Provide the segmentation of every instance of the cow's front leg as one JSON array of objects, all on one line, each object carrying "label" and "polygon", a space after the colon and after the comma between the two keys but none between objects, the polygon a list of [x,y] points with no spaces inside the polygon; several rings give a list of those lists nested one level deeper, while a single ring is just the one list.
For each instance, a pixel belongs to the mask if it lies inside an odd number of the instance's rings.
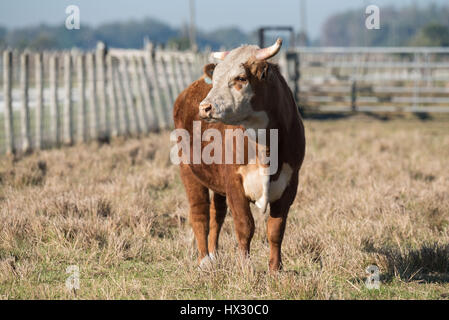
[{"label": "cow's front leg", "polygon": [[218,246],[219,235],[222,226],[224,222],[227,210],[226,197],[216,193],[214,193],[211,203],[210,210],[209,236],[208,240],[208,244],[209,254],[213,260],[214,256],[215,257]]},{"label": "cow's front leg", "polygon": [[237,237],[239,248],[244,256],[249,256],[251,240],[254,234],[255,226],[254,220],[250,208],[249,200],[246,198],[241,177],[237,175],[233,177],[227,187],[227,192],[228,204],[231,210]]},{"label": "cow's front leg", "polygon": [[280,199],[270,204],[270,214],[267,223],[267,236],[270,247],[269,266],[270,271],[273,272],[280,270],[282,268],[281,247],[284,235],[288,213],[291,205],[293,203],[296,193],[298,181],[298,176],[296,171],[293,175],[289,185]]},{"label": "cow's front leg", "polygon": [[288,210],[283,209],[282,206],[277,206],[272,204],[270,210],[270,214],[268,218],[267,225],[267,235],[270,248],[269,265],[270,271],[277,271],[282,268],[281,251],[281,247],[285,229]]},{"label": "cow's front leg", "polygon": [[210,205],[209,194],[209,190],[198,181],[191,171],[190,168],[183,164],[180,165],[181,177],[185,187],[190,207],[189,218],[196,240],[199,253],[198,259],[200,266],[209,263],[210,259],[208,253],[208,246],[207,241],[209,229],[209,209]]}]

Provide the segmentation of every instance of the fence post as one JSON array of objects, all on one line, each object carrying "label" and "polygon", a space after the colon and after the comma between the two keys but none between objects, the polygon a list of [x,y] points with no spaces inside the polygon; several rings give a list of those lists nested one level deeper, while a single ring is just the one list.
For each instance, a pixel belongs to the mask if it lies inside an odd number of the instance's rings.
[{"label": "fence post", "polygon": [[167,69],[169,76],[169,82],[171,85],[172,90],[174,97],[179,95],[181,91],[181,88],[178,88],[177,84],[176,79],[173,62],[173,57],[172,55],[168,55],[165,57],[166,61]]},{"label": "fence post", "polygon": [[137,57],[130,57],[131,61],[131,68],[132,88],[135,94],[136,100],[136,115],[138,119],[141,132],[148,133],[149,131],[147,119],[144,108],[143,93],[141,89],[139,76],[137,68]]},{"label": "fence post", "polygon": [[293,91],[294,97],[297,102],[299,101],[299,90],[300,70],[300,54],[292,51],[286,53],[287,61],[287,63],[291,62],[293,71],[291,75],[291,76],[293,83]]},{"label": "fence post", "polygon": [[99,127],[100,136],[103,138],[108,136],[108,117],[106,105],[106,93],[105,70],[105,61],[106,47],[103,42],[98,42],[96,52],[96,66],[97,70],[98,86],[97,88],[99,100],[100,128]]},{"label": "fence post", "polygon": [[29,74],[28,70],[29,64],[29,56],[26,52],[21,54],[20,59],[20,74],[21,96],[21,128],[22,144],[21,148],[23,152],[28,152],[31,150],[30,131],[30,125],[29,104],[28,87]]},{"label": "fence post", "polygon": [[86,116],[85,93],[85,57],[81,52],[77,57],[77,72],[79,96],[78,113],[78,119],[77,121],[78,127],[77,134],[78,132],[77,142],[85,142],[87,137],[86,126]]},{"label": "fence post", "polygon": [[180,92],[181,92],[187,87],[185,81],[184,83],[184,78],[180,67],[179,64],[179,58],[175,56],[173,57],[173,61],[175,72],[175,76],[176,80],[178,83],[178,87],[180,88]]},{"label": "fence post", "polygon": [[144,62],[142,57],[137,57],[138,69],[140,80],[141,89],[143,93],[143,97],[145,102],[145,112],[148,117],[150,128],[152,130],[158,130],[158,125],[157,120],[154,113],[153,106],[151,100],[150,93],[150,89],[147,76],[146,77]]},{"label": "fence post", "polygon": [[163,112],[167,126],[170,122],[170,116],[171,112],[170,111],[172,106],[174,102],[171,94],[170,89],[167,78],[167,74],[165,68],[164,62],[162,58],[162,50],[163,49],[159,48],[160,54],[156,56],[156,65],[160,67],[156,69],[159,70],[157,74],[159,75],[163,89],[165,97],[165,105],[163,109]]},{"label": "fence post", "polygon": [[3,76],[4,98],[4,104],[5,108],[4,113],[5,121],[5,145],[7,154],[12,154],[15,152],[14,137],[13,119],[12,102],[12,53],[9,49],[3,52]]},{"label": "fence post", "polygon": [[50,58],[50,64],[49,62],[50,72],[49,76],[50,88],[50,95],[51,93],[50,102],[50,129],[52,137],[52,142],[54,145],[58,145],[60,141],[60,121],[59,117],[58,96],[58,58],[56,54],[52,54]]},{"label": "fence post", "polygon": [[356,104],[357,96],[357,89],[356,80],[352,80],[351,85],[351,108],[353,112],[357,111],[357,102]]},{"label": "fence post", "polygon": [[96,83],[95,66],[94,57],[92,53],[88,53],[86,56],[86,62],[88,79],[89,91],[89,108],[90,120],[89,118],[90,134],[91,138],[96,139],[98,138],[98,113],[97,104],[96,87]]},{"label": "fence post", "polygon": [[115,86],[117,90],[117,96],[119,112],[118,114],[119,120],[120,132],[125,135],[129,135],[129,121],[126,110],[126,103],[124,95],[124,91],[121,78],[120,73],[118,70],[118,68],[114,68],[113,71]]},{"label": "fence post", "polygon": [[167,123],[165,117],[162,103],[160,95],[160,88],[158,83],[158,79],[157,70],[154,61],[154,47],[151,42],[147,42],[145,50],[146,50],[146,60],[148,75],[151,84],[153,88],[152,92],[154,96],[155,102],[155,108],[157,119],[159,125],[159,129],[164,129],[167,127]]},{"label": "fence post", "polygon": [[118,120],[117,99],[114,85],[113,66],[112,55],[107,55],[106,61],[107,67],[106,65],[107,71],[108,79],[107,79],[110,110],[111,122],[111,135],[115,138],[118,134]]},{"label": "fence post", "polygon": [[186,56],[181,58],[181,62],[183,67],[185,76],[187,81],[187,83],[186,87],[189,85],[193,82],[193,78],[192,75],[189,65],[188,57]]},{"label": "fence post", "polygon": [[35,53],[35,83],[37,94],[37,101],[35,119],[36,131],[36,135],[35,146],[38,151],[42,148],[43,138],[43,95],[43,57],[42,53]]},{"label": "fence post", "polygon": [[69,52],[64,55],[64,84],[65,88],[64,107],[64,143],[70,145],[73,143],[72,116],[72,102],[71,98],[72,94],[72,88],[71,79],[72,71],[71,56]]},{"label": "fence post", "polygon": [[136,113],[134,101],[132,95],[132,89],[129,77],[128,70],[128,64],[125,56],[120,58],[120,63],[122,71],[123,77],[124,89],[130,125],[130,132],[136,134],[140,133],[140,129]]}]

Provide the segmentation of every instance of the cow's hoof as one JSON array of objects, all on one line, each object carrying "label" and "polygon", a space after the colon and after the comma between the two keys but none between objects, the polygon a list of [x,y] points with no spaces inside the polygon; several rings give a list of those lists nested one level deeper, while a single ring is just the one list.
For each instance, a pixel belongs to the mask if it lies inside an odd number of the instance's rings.
[{"label": "cow's hoof", "polygon": [[215,257],[212,258],[208,255],[207,255],[200,261],[199,268],[201,270],[210,270],[212,268],[213,264],[213,260],[215,260]]}]

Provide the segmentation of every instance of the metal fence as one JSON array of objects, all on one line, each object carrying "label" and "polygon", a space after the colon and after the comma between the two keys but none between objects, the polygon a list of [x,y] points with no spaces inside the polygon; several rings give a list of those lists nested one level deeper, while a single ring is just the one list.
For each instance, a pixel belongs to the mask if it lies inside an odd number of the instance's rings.
[{"label": "metal fence", "polygon": [[392,111],[431,112],[449,112],[449,48],[402,47],[398,48],[364,47],[356,48],[320,47],[312,48],[297,48],[290,54],[297,55],[299,77],[298,82],[299,90],[296,92],[299,104],[305,109],[331,111]]},{"label": "metal fence", "polygon": [[208,54],[162,50],[148,43],[143,50],[106,49],[104,43],[99,43],[95,52],[67,51],[43,52],[27,52],[7,51],[1,52],[0,72],[2,76],[0,84],[0,153],[25,152],[92,140],[102,140],[121,135],[135,135],[172,127],[172,107],[177,95],[195,79],[202,74],[202,67],[208,60]]}]

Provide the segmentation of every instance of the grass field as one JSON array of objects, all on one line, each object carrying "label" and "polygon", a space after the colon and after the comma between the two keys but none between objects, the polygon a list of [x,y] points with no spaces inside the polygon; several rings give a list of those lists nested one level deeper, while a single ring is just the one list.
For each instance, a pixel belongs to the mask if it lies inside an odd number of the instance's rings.
[{"label": "grass field", "polygon": [[[239,260],[231,215],[227,216],[221,236],[221,255],[212,271],[198,271],[195,245],[187,217],[188,206],[177,168],[169,162],[169,133],[156,134],[141,139],[115,140],[108,144],[91,144],[41,152],[20,158],[0,158],[0,299],[74,299],[415,299],[449,299],[449,121],[390,120],[384,121],[359,116],[345,119],[329,121],[306,120],[307,153],[302,170],[297,198],[290,211],[283,248],[284,271],[276,275],[267,274],[268,248],[265,233],[265,216],[255,208],[256,231],[252,244],[252,254],[250,262]],[[65,289],[68,265],[78,265],[80,270],[80,290],[72,291]],[[380,289],[369,289],[365,286],[366,268],[369,264],[380,267]]]}]

